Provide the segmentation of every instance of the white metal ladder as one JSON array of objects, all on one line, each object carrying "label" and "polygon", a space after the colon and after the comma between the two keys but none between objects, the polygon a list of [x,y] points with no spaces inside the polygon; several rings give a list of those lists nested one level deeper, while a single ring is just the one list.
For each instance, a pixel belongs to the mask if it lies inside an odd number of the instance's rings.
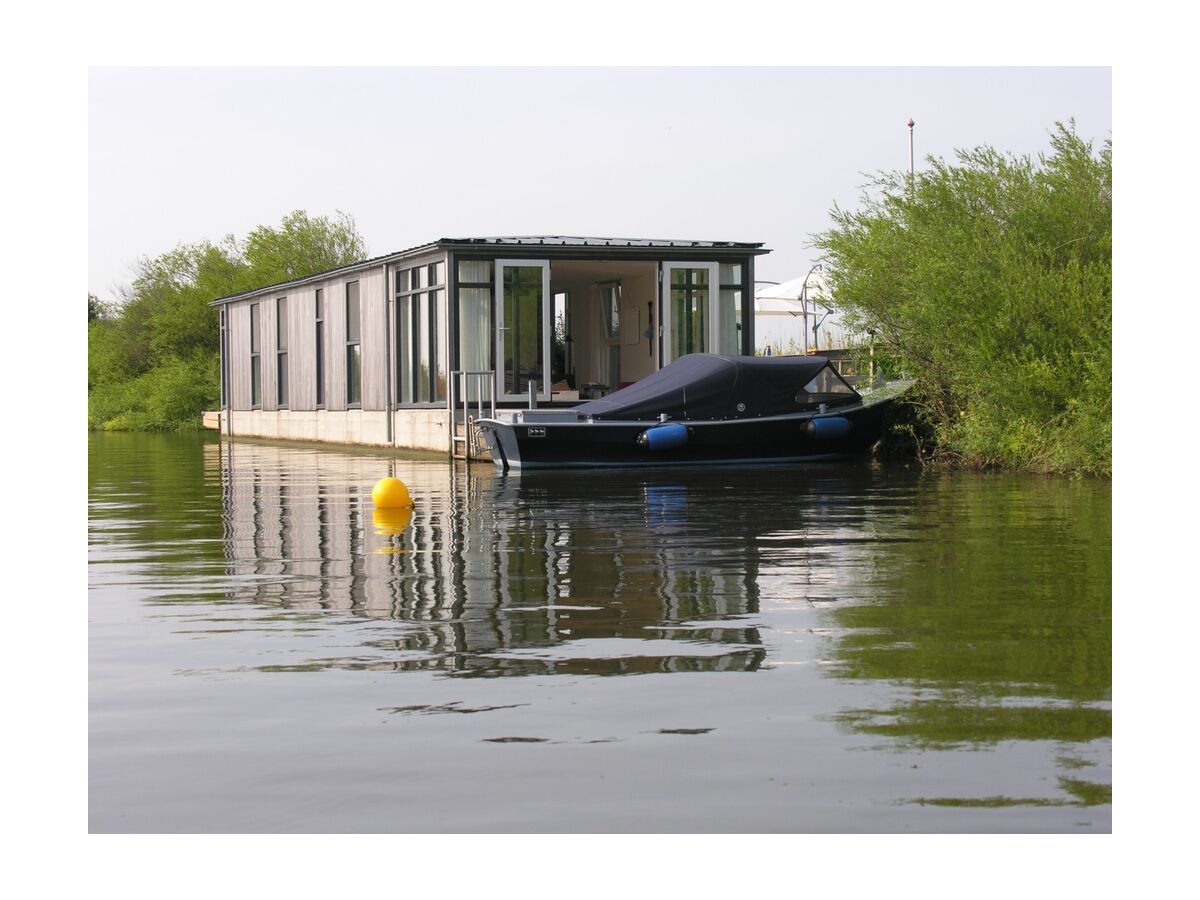
[{"label": "white metal ladder", "polygon": [[[486,392],[488,414],[492,417],[496,416],[495,373],[490,370],[453,370],[451,376],[447,401],[450,422],[449,433],[449,460],[464,460],[469,467],[473,456],[482,452],[476,422],[480,418],[484,417]],[[475,416],[471,415],[471,393],[475,393]],[[459,434],[460,424],[463,430]]]}]

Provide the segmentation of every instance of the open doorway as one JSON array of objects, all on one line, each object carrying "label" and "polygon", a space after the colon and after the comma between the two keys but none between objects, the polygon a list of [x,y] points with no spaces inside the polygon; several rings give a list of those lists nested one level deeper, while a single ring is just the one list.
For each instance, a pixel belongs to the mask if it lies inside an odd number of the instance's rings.
[{"label": "open doorway", "polygon": [[647,376],[657,369],[657,306],[658,266],[656,262],[619,261],[555,260],[551,266],[551,292],[553,296],[552,399],[562,401],[595,399]]}]

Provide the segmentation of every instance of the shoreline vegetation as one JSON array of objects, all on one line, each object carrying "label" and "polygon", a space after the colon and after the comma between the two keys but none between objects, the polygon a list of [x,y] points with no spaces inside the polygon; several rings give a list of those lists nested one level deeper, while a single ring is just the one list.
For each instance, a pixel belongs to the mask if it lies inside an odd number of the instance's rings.
[{"label": "shoreline vegetation", "polygon": [[89,294],[88,357],[88,430],[125,431],[181,431],[202,429],[201,411],[219,406],[219,315],[208,303],[220,297],[305,276],[361,260],[367,251],[352,217],[339,211],[334,217],[310,217],[302,210],[285,216],[278,227],[259,226],[240,241],[230,234],[218,242],[185,243],[155,258],[141,258],[135,266],[132,284],[117,303],[107,303]]},{"label": "shoreline vegetation", "polygon": [[[919,172],[881,172],[867,185],[858,211],[831,210],[832,227],[812,239],[822,252],[838,307],[848,328],[866,338],[858,352],[889,375],[916,378],[907,403],[900,405],[885,439],[886,456],[916,458],[921,465],[1112,477],[1112,367],[1111,140],[1098,151],[1061,122],[1050,135],[1050,152],[1035,159],[1004,154],[987,146],[957,153],[954,164],[930,156]],[[324,271],[365,258],[365,244],[349,214],[314,218],[296,210],[275,227],[256,227],[246,238],[185,244],[157,257],[138,260],[131,287],[113,304],[89,295],[88,366],[88,430],[123,431],[198,431],[201,411],[219,403],[218,314],[207,304],[215,298]]]},{"label": "shoreline vegetation", "polygon": [[832,210],[833,227],[814,238],[814,246],[824,252],[833,294],[847,327],[874,342],[874,361],[889,374],[915,378],[917,383],[889,432],[889,454],[915,455],[922,465],[1006,469],[1053,474],[1112,477],[1112,215],[1111,140],[1098,151],[1061,122],[1050,135],[1050,151],[1035,158],[1006,155],[988,147],[958,152],[955,164],[931,157],[919,172],[880,173],[871,181],[857,211]]}]

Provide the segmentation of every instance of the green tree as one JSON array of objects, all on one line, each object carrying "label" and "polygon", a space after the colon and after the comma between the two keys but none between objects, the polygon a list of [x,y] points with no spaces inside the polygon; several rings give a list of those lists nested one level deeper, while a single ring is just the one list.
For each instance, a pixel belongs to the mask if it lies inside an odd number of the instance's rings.
[{"label": "green tree", "polygon": [[874,333],[882,349],[919,381],[913,396],[939,456],[984,466],[999,465],[1051,472],[1111,474],[1111,141],[1098,152],[1075,133],[1073,125],[1058,125],[1051,136],[1051,151],[1036,158],[1008,156],[988,147],[958,153],[955,165],[935,158],[912,179],[906,171],[876,175],[859,211],[833,210],[833,227],[813,241],[827,255],[834,294],[853,328]]},{"label": "green tree", "polygon": [[219,317],[209,302],[220,297],[308,275],[357,261],[367,255],[352,218],[340,212],[334,217],[311,217],[299,210],[285,217],[278,228],[258,226],[241,242],[230,234],[218,242],[185,243],[155,258],[142,258],[135,268],[133,284],[123,302],[110,309],[89,296],[89,428],[111,430],[167,430],[199,428],[201,410],[215,406],[219,395],[218,353]]},{"label": "green tree", "polygon": [[88,293],[88,323],[110,316],[111,312],[109,305],[93,294]]}]

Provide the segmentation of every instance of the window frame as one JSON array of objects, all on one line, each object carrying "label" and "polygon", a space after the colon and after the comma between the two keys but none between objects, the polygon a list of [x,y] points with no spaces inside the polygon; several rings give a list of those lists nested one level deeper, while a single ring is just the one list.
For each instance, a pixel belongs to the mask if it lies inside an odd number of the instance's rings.
[{"label": "window frame", "polygon": [[[362,375],[361,340],[362,307],[360,282],[356,280],[345,283],[345,299],[344,304],[346,325],[344,362],[345,366],[346,409],[362,409]],[[358,327],[356,336],[351,336],[351,287],[353,290]],[[353,356],[357,363],[357,377],[353,379],[351,360]],[[357,397],[352,391],[357,388]]]},{"label": "window frame", "polygon": [[261,316],[260,303],[250,303],[249,312],[250,374],[250,407],[253,411],[262,409],[261,338]]},{"label": "window frame", "polygon": [[314,361],[315,395],[314,405],[316,409],[324,409],[326,404],[326,393],[325,320],[324,288],[316,288],[314,298],[314,327],[315,357]]},{"label": "window frame", "polygon": [[[737,292],[734,307],[734,340],[736,347],[733,355],[738,356],[743,355],[746,343],[742,337],[745,331],[744,312],[745,287],[747,264],[741,260],[718,260],[717,299],[716,319],[719,320],[722,313],[723,294]],[[739,271],[739,281],[726,282],[723,278],[723,270],[727,267],[736,267]],[[710,352],[722,354],[726,353],[718,341],[718,346]],[[718,338],[725,337],[722,331]]]},{"label": "window frame", "polygon": [[289,408],[290,386],[288,363],[288,296],[276,297],[276,409],[285,410]]},{"label": "window frame", "polygon": [[[395,269],[394,277],[395,325],[396,354],[394,364],[395,402],[397,407],[414,408],[440,406],[446,404],[451,368],[448,341],[443,341],[450,326],[448,263],[446,257]],[[421,366],[423,357],[428,363],[428,382],[421,391]],[[443,372],[444,380],[439,389],[438,371]],[[423,320],[427,328],[420,327]]]}]

